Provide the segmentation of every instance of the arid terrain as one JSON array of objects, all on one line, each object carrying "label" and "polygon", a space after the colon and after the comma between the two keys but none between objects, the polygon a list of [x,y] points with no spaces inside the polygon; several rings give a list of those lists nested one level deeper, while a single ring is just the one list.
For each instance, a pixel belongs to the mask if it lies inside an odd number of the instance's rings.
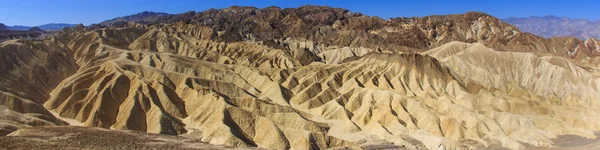
[{"label": "arid terrain", "polygon": [[[5,149],[25,149],[29,150],[34,149],[242,149],[228,146],[218,146],[204,143],[197,139],[182,137],[184,136],[172,136],[156,134],[148,134],[141,132],[128,130],[126,131],[118,131],[98,128],[70,127],[62,126],[60,127],[46,127],[30,128],[18,130],[6,136],[0,137],[0,148]],[[257,148],[249,148],[252,149],[259,149]]]},{"label": "arid terrain", "polygon": [[476,12],[461,14],[405,18],[382,19],[339,8],[319,6],[304,6],[297,8],[261,8],[233,6],[228,8],[178,14],[144,12],[87,26],[68,27],[52,36],[41,39],[20,39],[4,41],[0,46],[0,110],[0,148],[15,149],[189,149],[254,148],[277,149],[524,149],[597,148],[600,128],[600,50],[597,39],[582,40],[572,37],[545,38],[526,33],[488,14]]}]

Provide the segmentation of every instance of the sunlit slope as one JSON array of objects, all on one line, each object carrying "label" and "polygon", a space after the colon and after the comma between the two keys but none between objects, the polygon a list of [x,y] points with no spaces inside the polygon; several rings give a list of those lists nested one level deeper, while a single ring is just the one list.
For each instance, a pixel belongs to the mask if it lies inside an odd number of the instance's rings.
[{"label": "sunlit slope", "polygon": [[[550,139],[560,134],[575,134],[593,138],[592,131],[598,130],[598,122],[587,121],[597,116],[597,104],[594,100],[598,97],[596,79],[584,70],[562,58],[556,57],[539,57],[533,54],[512,52],[497,52],[482,45],[453,42],[420,54],[401,54],[379,53],[367,54],[355,60],[336,64],[313,64],[304,66],[284,51],[277,55],[277,50],[268,50],[258,45],[236,50],[231,43],[221,47],[213,47],[211,43],[183,35],[171,35],[164,32],[149,30],[126,47],[89,51],[87,53],[101,51],[74,75],[65,80],[52,92],[52,96],[44,105],[64,117],[77,119],[87,126],[121,129],[127,129],[166,134],[191,134],[211,143],[241,146],[256,146],[270,148],[309,148],[360,147],[363,141],[381,139],[410,148],[464,147],[469,148],[499,144],[510,149],[522,149],[527,144],[537,146],[552,146]],[[277,56],[292,65],[275,65]],[[84,49],[81,56],[88,56]]]},{"label": "sunlit slope", "polygon": [[21,128],[44,125],[66,125],[67,123],[55,117],[47,110],[41,104],[49,98],[49,92],[61,81],[75,72],[77,68],[75,62],[66,49],[60,47],[52,41],[40,41],[13,40],[0,43],[0,70],[0,135],[4,135]]}]

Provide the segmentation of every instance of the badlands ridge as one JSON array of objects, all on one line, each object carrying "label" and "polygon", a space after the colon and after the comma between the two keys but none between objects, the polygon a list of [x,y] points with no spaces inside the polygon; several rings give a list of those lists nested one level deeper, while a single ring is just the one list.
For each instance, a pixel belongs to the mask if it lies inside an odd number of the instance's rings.
[{"label": "badlands ridge", "polygon": [[242,147],[256,147],[274,149],[325,149],[340,148],[363,149],[373,145],[388,144],[407,149],[474,149],[482,147],[501,147],[511,149],[556,146],[554,139],[562,135],[575,135],[592,139],[600,129],[600,80],[598,71],[600,50],[597,39],[554,38],[546,39],[525,33],[486,14],[472,12],[459,15],[431,16],[420,18],[396,18],[388,20],[367,16],[342,9],[317,6],[304,6],[291,9],[239,7],[171,15],[163,14],[138,20],[110,21],[98,25],[67,28],[56,35],[40,40],[11,40],[0,43],[0,135],[14,136],[33,129],[29,127],[74,125],[184,136],[212,144]]}]

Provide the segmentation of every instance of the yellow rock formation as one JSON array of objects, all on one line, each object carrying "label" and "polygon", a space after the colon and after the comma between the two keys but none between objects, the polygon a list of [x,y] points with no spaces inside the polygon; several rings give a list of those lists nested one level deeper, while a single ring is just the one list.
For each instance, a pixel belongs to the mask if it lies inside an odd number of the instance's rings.
[{"label": "yellow rock formation", "polygon": [[[108,28],[85,32],[66,33],[43,40],[25,40],[4,42],[0,46],[0,54],[3,58],[0,87],[0,128],[5,135],[22,127],[44,125],[66,125],[60,118],[77,120],[86,126],[195,137],[209,143],[244,147],[253,146],[275,149],[315,149],[346,148],[359,149],[378,144],[389,143],[409,149],[471,149],[496,145],[511,149],[524,149],[528,146],[553,147],[552,139],[560,135],[572,134],[595,139],[594,132],[600,130],[599,110],[600,81],[593,65],[581,66],[590,63],[568,59],[558,56],[519,52],[497,51],[478,43],[451,42],[421,53],[391,52],[359,47],[320,46],[310,42],[291,40],[275,41],[275,45],[288,47],[284,49],[254,41],[228,42],[212,40],[206,36],[221,36],[210,29],[189,27],[185,28]],[[54,117],[48,110],[59,115]]]}]

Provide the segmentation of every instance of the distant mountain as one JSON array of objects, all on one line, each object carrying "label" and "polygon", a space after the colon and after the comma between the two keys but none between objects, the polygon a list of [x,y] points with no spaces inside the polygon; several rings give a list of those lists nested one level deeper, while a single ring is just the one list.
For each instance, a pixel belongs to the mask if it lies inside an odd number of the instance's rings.
[{"label": "distant mountain", "polygon": [[[56,23],[49,23],[51,24],[46,24],[38,26],[35,26],[43,30],[48,31],[54,31],[63,29],[65,27],[74,27],[76,24],[57,23]],[[32,28],[32,26],[26,26],[17,25],[13,26],[8,26],[8,29],[13,30],[24,30],[22,31],[28,30]]]},{"label": "distant mountain", "polygon": [[23,31],[28,30],[33,27],[27,26],[15,25],[13,26],[8,26],[8,29],[11,30],[16,30]]},{"label": "distant mountain", "polygon": [[32,38],[36,38],[40,37],[43,33],[44,32],[28,31],[18,31],[4,30],[0,30],[0,41],[2,41],[12,39],[19,39]]},{"label": "distant mountain", "polygon": [[33,32],[46,33],[46,31],[41,29],[42,28],[36,27],[32,27],[34,28],[30,28],[30,29],[26,31]]},{"label": "distant mountain", "polygon": [[3,24],[1,22],[0,25],[0,31],[3,30],[9,30],[9,28]]},{"label": "distant mountain", "polygon": [[43,34],[47,32],[37,27],[30,28],[25,30],[13,30],[12,31],[11,26],[7,26],[1,23],[0,24],[0,41],[2,41],[10,39],[14,39],[33,38],[37,38],[41,36]]},{"label": "distant mountain", "polygon": [[65,27],[73,27],[77,25],[78,24],[74,24],[58,23],[52,23],[48,24],[37,26],[41,29],[47,31],[51,31],[60,30],[64,28]]},{"label": "distant mountain", "polygon": [[169,18],[174,15],[170,14],[161,12],[155,12],[145,11],[143,12],[127,16],[115,18],[113,19],[104,21],[98,24],[109,26],[115,23],[133,21],[133,22],[144,23],[151,23],[156,21],[157,20],[165,20],[165,18]]},{"label": "distant mountain", "polygon": [[510,17],[501,20],[507,23],[511,24],[519,28],[522,32],[527,32],[547,38],[559,36],[572,36],[581,39],[586,39],[593,38],[600,39],[600,20],[596,21],[592,21],[584,19],[575,19],[566,17],[548,16],[541,17],[535,16],[524,18]]}]

